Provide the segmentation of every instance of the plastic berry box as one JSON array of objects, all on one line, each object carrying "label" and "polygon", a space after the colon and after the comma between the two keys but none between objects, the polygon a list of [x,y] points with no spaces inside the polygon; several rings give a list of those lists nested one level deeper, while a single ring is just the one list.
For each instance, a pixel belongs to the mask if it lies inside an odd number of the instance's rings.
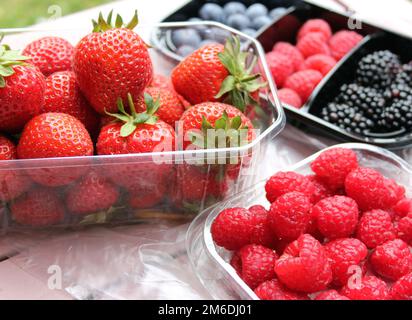
[{"label": "plastic berry box", "polygon": [[[265,75],[268,85],[260,94],[261,107],[265,109],[264,113],[254,114],[253,123],[259,131],[258,136],[250,143],[244,146],[202,150],[98,156],[16,160],[0,161],[0,178],[10,174],[23,178],[37,177],[36,181],[41,180],[66,179],[70,181],[75,176],[80,178],[69,184],[57,187],[44,188],[38,184],[33,182],[31,189],[41,189],[57,195],[65,217],[57,223],[53,223],[53,227],[76,227],[92,224],[111,223],[115,224],[158,220],[184,220],[191,219],[200,211],[226,197],[239,192],[253,185],[259,175],[256,164],[264,159],[267,144],[280,133],[285,124],[285,115],[276,95],[276,91],[264,58],[264,51],[257,41],[249,39],[246,50],[257,55],[259,72]],[[149,205],[132,204],[126,189],[119,188],[119,201],[108,210],[83,215],[73,214],[66,209],[65,200],[67,190],[74,187],[81,177],[92,170],[103,175],[111,173],[112,179],[117,180],[116,176],[137,181],[138,189],[160,191],[160,199]],[[5,35],[2,43],[6,43],[16,50],[20,50],[33,40],[46,36],[58,36],[66,39],[74,45],[91,30],[75,29],[60,30],[28,29],[6,29],[0,30]],[[202,177],[196,180],[201,194],[197,199],[187,199],[182,189],[185,182],[182,177],[176,179],[177,173],[181,171],[188,172],[199,169],[200,162]],[[20,224],[14,220],[10,209],[15,199],[2,203],[0,214],[0,226],[5,230],[20,230],[33,229],[33,226]],[[166,59],[155,46],[149,49],[156,73],[167,75],[177,63]],[[186,26],[186,23],[168,23],[151,26],[139,26],[134,30],[146,40],[154,28],[161,31],[165,31]],[[219,185],[212,195],[206,189],[205,182],[223,173],[227,178],[223,187]],[[156,172],[159,165],[168,172],[168,179],[161,185],[152,185],[152,174]],[[243,35],[227,29],[223,24],[203,24],[203,27],[223,29],[232,34],[238,34],[242,39]],[[233,164],[225,161],[234,153],[239,163]],[[13,186],[2,180],[1,192]],[[207,161],[215,158],[216,164]],[[230,176],[225,174],[232,168]],[[194,164],[193,159],[199,161]],[[39,228],[51,227],[47,225]]]},{"label": "plastic berry box", "polygon": [[[258,298],[254,293],[241,279],[229,264],[230,252],[214,244],[210,230],[213,221],[222,210],[231,207],[249,207],[257,204],[268,205],[264,188],[266,181],[262,181],[246,191],[242,192],[223,201],[206,210],[193,221],[187,233],[186,245],[193,270],[214,299],[230,299],[257,300]],[[355,143],[348,143],[331,147],[331,148],[340,147],[351,149],[357,153],[360,165],[370,167],[379,171],[387,177],[394,179],[399,183],[406,187],[407,195],[411,196],[412,166],[388,150],[371,145]],[[284,169],[284,171],[294,171],[299,173],[306,174],[310,172],[310,163],[325,149],[292,166]]]}]

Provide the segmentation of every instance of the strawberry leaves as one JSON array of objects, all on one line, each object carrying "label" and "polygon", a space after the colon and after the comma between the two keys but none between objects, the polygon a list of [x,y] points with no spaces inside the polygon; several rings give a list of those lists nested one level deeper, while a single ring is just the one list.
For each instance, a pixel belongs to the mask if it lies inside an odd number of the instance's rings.
[{"label": "strawberry leaves", "polygon": [[97,21],[93,20],[92,19],[93,28],[93,32],[103,32],[116,28],[125,28],[131,30],[132,30],[137,26],[139,21],[138,18],[138,14],[136,9],[135,12],[131,20],[126,25],[123,21],[122,17],[118,14],[116,17],[114,24],[112,24],[113,16],[113,10],[108,14],[107,19],[104,19],[103,15],[100,11],[99,16]]},{"label": "strawberry leaves", "polygon": [[220,90],[215,97],[217,99],[224,97],[224,102],[228,103],[236,107],[243,113],[248,105],[257,105],[257,101],[250,95],[261,88],[266,86],[266,83],[260,82],[261,74],[252,74],[252,72],[257,60],[256,56],[254,56],[250,65],[246,68],[248,57],[249,59],[250,53],[248,52],[242,52],[240,49],[240,41],[238,37],[233,36],[227,40],[224,51],[218,54],[219,59],[224,66],[228,70],[229,74],[222,83]]},{"label": "strawberry leaves", "polygon": [[13,66],[20,65],[24,65],[26,60],[30,59],[30,57],[23,56],[17,51],[11,50],[9,46],[5,45],[0,45],[0,88],[4,88],[6,86],[6,82],[5,78],[10,76],[15,73]]}]

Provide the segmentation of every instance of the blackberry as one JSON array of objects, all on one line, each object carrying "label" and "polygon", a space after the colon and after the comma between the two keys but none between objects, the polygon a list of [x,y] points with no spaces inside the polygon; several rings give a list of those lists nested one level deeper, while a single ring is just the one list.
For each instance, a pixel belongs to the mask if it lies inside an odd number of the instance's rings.
[{"label": "blackberry", "polygon": [[403,99],[408,100],[406,99],[412,98],[412,87],[407,85],[406,83],[394,83],[389,86],[389,87],[385,92],[385,97],[388,99]]},{"label": "blackberry", "polygon": [[408,64],[403,65],[401,70],[400,71],[396,76],[394,82],[397,84],[402,84],[407,86],[412,87],[412,62],[411,62]]},{"label": "blackberry", "polygon": [[398,55],[395,54],[388,50],[382,50],[371,53],[365,56],[359,61],[357,70],[356,75],[357,80],[361,85],[370,86],[377,89],[383,89],[390,85],[394,79],[396,74],[401,67],[401,63]]},{"label": "blackberry", "polygon": [[322,109],[321,114],[322,119],[326,121],[336,125],[341,128],[347,131],[352,132],[359,134],[365,134],[374,128],[375,124],[372,120],[368,119],[360,112],[354,108],[342,103],[330,102],[326,107]]},{"label": "blackberry", "polygon": [[396,100],[388,107],[387,107],[383,113],[382,118],[379,124],[382,128],[390,132],[399,130],[404,129],[409,130],[407,129],[412,129],[412,98],[410,99],[404,99]]}]

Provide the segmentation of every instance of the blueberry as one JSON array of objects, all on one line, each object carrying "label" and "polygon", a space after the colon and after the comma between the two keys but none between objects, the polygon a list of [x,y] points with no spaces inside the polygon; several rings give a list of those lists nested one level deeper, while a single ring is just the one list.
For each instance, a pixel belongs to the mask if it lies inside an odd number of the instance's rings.
[{"label": "blueberry", "polygon": [[196,48],[202,40],[199,34],[195,29],[191,28],[184,28],[180,29],[177,29],[172,32],[172,40],[173,44],[177,47],[180,47],[184,45],[188,45]]},{"label": "blueberry", "polygon": [[202,19],[207,20],[217,21],[220,22],[224,22],[225,18],[225,15],[222,7],[214,3],[207,3],[203,5],[199,11],[199,15]]},{"label": "blueberry", "polygon": [[235,1],[231,2],[226,3],[223,8],[225,14],[227,17],[233,14],[240,13],[245,13],[246,9],[246,7],[243,3]]},{"label": "blueberry", "polygon": [[196,50],[194,47],[187,45],[183,45],[179,47],[176,52],[179,56],[185,57],[189,55]]},{"label": "blueberry", "polygon": [[268,13],[268,9],[263,4],[257,3],[252,5],[246,10],[246,15],[252,20],[260,16],[266,16]]},{"label": "blueberry", "polygon": [[287,11],[287,9],[283,7],[279,7],[279,8],[272,9],[269,13],[270,18],[275,19],[276,19],[282,15]]},{"label": "blueberry", "polygon": [[228,25],[234,28],[239,30],[241,29],[248,28],[250,25],[250,20],[246,15],[238,13],[237,13],[228,17],[227,22]]},{"label": "blueberry", "polygon": [[272,19],[267,16],[259,16],[253,20],[253,27],[258,30],[263,27],[268,25],[271,24],[272,20]]},{"label": "blueberry", "polygon": [[255,37],[256,34],[256,30],[251,28],[244,28],[246,29],[242,29],[241,32],[249,36],[254,37]]},{"label": "blueberry", "polygon": [[224,43],[226,40],[231,34],[231,33],[223,29],[214,27],[207,30],[204,35],[204,39],[207,39],[215,41],[215,42]]},{"label": "blueberry", "polygon": [[[205,31],[207,28],[207,26],[205,25],[200,25],[196,26],[191,27],[196,30],[201,33]],[[189,22],[202,22],[203,20],[199,18],[195,17],[188,19]]]}]

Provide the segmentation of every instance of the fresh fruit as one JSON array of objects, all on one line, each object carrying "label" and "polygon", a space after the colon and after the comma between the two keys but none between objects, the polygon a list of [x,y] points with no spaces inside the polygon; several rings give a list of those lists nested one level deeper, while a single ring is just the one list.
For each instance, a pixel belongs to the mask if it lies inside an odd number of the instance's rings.
[{"label": "fresh fruit", "polygon": [[262,300],[306,300],[308,297],[303,294],[297,293],[292,291],[283,286],[277,279],[273,279],[268,281],[261,283],[254,291],[257,296]]},{"label": "fresh fruit", "polygon": [[390,214],[388,212],[381,210],[371,210],[373,211],[364,212],[359,222],[357,230],[357,238],[361,240],[368,248],[374,248],[386,242],[387,241],[395,239],[396,235],[394,227],[392,223]]},{"label": "fresh fruit", "polygon": [[276,262],[275,267],[275,271],[279,280],[290,289],[301,292],[312,293],[327,288],[332,279],[332,271],[328,261],[328,258],[324,249],[318,241],[308,234],[304,234],[288,246],[281,257]]},{"label": "fresh fruit", "polygon": [[67,71],[71,70],[72,59],[74,48],[67,40],[59,37],[47,36],[34,41],[26,46],[22,53],[25,56],[30,57],[30,62],[36,66],[46,77],[56,72],[63,71]]},{"label": "fresh fruit", "polygon": [[399,239],[395,239],[386,242],[381,245],[377,246],[374,251],[370,257],[370,262],[375,272],[385,278],[396,281],[403,276],[411,272],[412,272],[412,254],[407,243]]},{"label": "fresh fruit", "polygon": [[335,65],[337,61],[332,57],[328,55],[322,54],[314,54],[316,55],[309,56],[301,65],[299,70],[315,70],[319,71],[324,77]]},{"label": "fresh fruit", "polygon": [[363,38],[361,35],[353,31],[345,30],[337,32],[329,39],[329,45],[332,55],[336,60],[340,60],[342,58],[360,42]]},{"label": "fresh fruit", "polygon": [[40,187],[36,187],[21,196],[11,204],[10,209],[13,220],[19,224],[27,226],[38,227],[43,227],[57,224],[62,222],[65,214],[64,205],[53,189]]},{"label": "fresh fruit", "polygon": [[304,71],[299,71],[293,74],[287,78],[283,87],[291,89],[298,93],[304,103],[308,99],[312,92],[318,84],[322,79],[323,77],[321,73],[315,70],[302,70]]},{"label": "fresh fruit", "polygon": [[330,39],[332,35],[332,31],[330,25],[325,20],[319,19],[311,19],[307,21],[306,21],[299,30],[297,37],[298,40],[302,39],[305,36],[310,33],[317,32],[321,33],[323,36],[325,41],[329,40]]},{"label": "fresh fruit", "polygon": [[310,199],[302,193],[298,192],[290,192],[278,197],[272,204],[268,216],[269,222],[273,230],[278,238],[296,239],[305,232],[308,227],[311,217],[310,211],[312,207]]},{"label": "fresh fruit", "polygon": [[246,11],[246,6],[241,2],[236,1],[232,1],[227,3],[223,6],[223,9],[225,13],[226,16],[229,16],[233,14],[240,13],[245,13]]},{"label": "fresh fruit", "polygon": [[315,300],[350,300],[350,299],[340,294],[335,290],[327,290],[322,292],[316,296]]},{"label": "fresh fruit", "polygon": [[154,76],[153,77],[152,80],[148,87],[154,87],[159,89],[163,89],[174,90],[173,85],[170,79],[164,75],[156,73],[152,75]]},{"label": "fresh fruit", "polygon": [[17,51],[10,50],[8,46],[4,45],[0,45],[0,106],[0,131],[11,133],[17,133],[21,131],[26,123],[33,117],[39,114],[44,101],[45,80],[43,74],[35,67],[24,62],[29,58],[19,54]]},{"label": "fresh fruit", "polygon": [[228,208],[219,213],[219,214],[213,222],[211,228],[211,232],[213,239],[216,243],[216,244],[229,250],[238,250],[250,243],[250,241],[254,226],[253,216],[251,212],[243,208]]},{"label": "fresh fruit", "polygon": [[397,225],[396,229],[398,237],[405,241],[406,242],[410,245],[412,245],[412,213],[408,213],[405,217],[401,218],[397,223]]},{"label": "fresh fruit", "polygon": [[181,47],[185,45],[189,46],[193,48],[198,48],[201,42],[201,38],[198,32],[193,28],[180,28],[172,31],[171,39],[173,43],[177,48]]},{"label": "fresh fruit", "polygon": [[412,127],[412,108],[411,106],[412,98],[407,100],[395,100],[393,103],[386,107],[382,115],[381,124],[382,127],[389,132],[400,130],[410,130]]},{"label": "fresh fruit", "polygon": [[245,15],[240,13],[236,13],[231,15],[227,18],[227,25],[233,28],[240,30],[246,28],[247,28],[251,25],[251,21],[248,16]]},{"label": "fresh fruit", "polygon": [[295,71],[301,70],[300,69],[300,68],[304,61],[304,58],[302,54],[296,47],[289,43],[280,41],[276,43],[271,51],[279,53],[287,57],[292,63]]},{"label": "fresh fruit", "polygon": [[349,284],[343,287],[339,293],[347,297],[351,300],[387,300],[389,297],[389,290],[386,283],[382,280],[374,276],[365,276],[360,279],[359,284]]},{"label": "fresh fruit", "polygon": [[111,27],[111,13],[106,22],[100,14],[98,22],[94,22],[94,32],[86,36],[79,42],[75,48],[73,60],[73,69],[76,75],[79,86],[81,90],[93,108],[101,114],[117,111],[116,103],[118,99],[126,100],[129,93],[134,97],[138,97],[152,80],[153,73],[153,69],[147,46],[141,38],[132,29],[137,25],[137,11],[131,22],[124,26],[119,15],[116,21],[115,27]]},{"label": "fresh fruit", "polygon": [[106,210],[115,204],[119,197],[119,192],[115,186],[104,177],[100,176],[96,171],[91,171],[68,190],[66,196],[66,206],[71,213],[77,215],[84,215]]},{"label": "fresh fruit", "polygon": [[340,238],[327,243],[324,247],[330,263],[333,275],[333,283],[338,286],[342,286],[347,284],[349,279],[353,274],[355,270],[352,269],[355,267],[359,267],[362,272],[366,271],[364,267],[368,251],[367,247],[360,240],[353,238]]},{"label": "fresh fruit", "polygon": [[250,70],[253,69],[254,63],[248,67],[246,65],[246,60],[250,55],[240,51],[240,42],[238,38],[234,37],[228,39],[225,46],[218,44],[212,44],[204,46],[193,53],[176,66],[172,72],[171,78],[176,91],[192,104],[198,104],[204,102],[214,102],[216,101],[225,102],[235,106],[240,110],[244,111],[248,105],[252,105],[257,103],[254,98],[253,93],[266,85],[260,81],[260,74],[252,75]]},{"label": "fresh fruit", "polygon": [[282,87],[285,81],[294,71],[293,64],[291,64],[287,56],[277,52],[271,52],[266,54],[266,59],[273,78],[275,82],[278,87]]},{"label": "fresh fruit", "polygon": [[268,211],[264,207],[259,205],[256,205],[249,208],[249,210],[252,214],[253,218],[253,224],[254,224],[250,242],[252,244],[257,244],[262,245],[269,248],[274,248],[276,244],[277,240],[276,236],[271,227],[270,222],[268,216]]},{"label": "fresh fruit", "polygon": [[285,103],[296,108],[301,108],[302,106],[302,101],[300,97],[296,92],[291,89],[285,88],[278,90],[278,96],[281,102],[284,103]]},{"label": "fresh fruit", "polygon": [[400,200],[392,209],[395,214],[400,217],[404,217],[408,215],[410,213],[412,213],[412,199],[410,198],[404,198]]},{"label": "fresh fruit", "polygon": [[83,124],[92,136],[97,133],[99,122],[98,114],[90,107],[80,91],[76,82],[75,74],[71,71],[63,71],[61,72],[57,72],[51,75],[46,79],[45,102],[41,109],[41,113],[54,112],[66,113],[73,116],[83,123]]},{"label": "fresh fruit", "polygon": [[145,209],[152,208],[161,203],[164,198],[167,191],[167,187],[166,183],[162,183],[161,181],[165,181],[168,179],[161,179],[159,184],[159,179],[156,178],[151,181],[145,181],[142,179],[139,180],[139,183],[135,183],[132,187],[128,188],[128,193],[127,202],[131,208],[140,209]]},{"label": "fresh fruit", "polygon": [[269,13],[270,18],[275,19],[279,18],[280,17],[287,12],[287,8],[281,7],[276,8],[272,9]]},{"label": "fresh fruit", "polygon": [[392,286],[390,295],[391,299],[398,300],[412,300],[412,273],[410,273],[406,275],[397,280]]},{"label": "fresh fruit", "polygon": [[257,18],[261,16],[265,16],[268,14],[268,10],[265,5],[264,5],[260,3],[255,3],[248,7],[246,11],[246,15],[252,20]]},{"label": "fresh fruit", "polygon": [[314,191],[312,197],[312,202],[315,204],[319,202],[320,200],[333,196],[333,190],[328,187],[317,175],[310,175],[306,177],[311,181],[314,186]]},{"label": "fresh fruit", "polygon": [[203,5],[199,11],[199,15],[202,19],[207,20],[209,20],[223,22],[224,17],[225,15],[222,7],[214,3],[207,3]]},{"label": "fresh fruit", "polygon": [[305,58],[318,54],[330,55],[330,50],[326,42],[323,34],[319,32],[312,32],[299,39],[296,45],[297,48],[302,54]]}]

